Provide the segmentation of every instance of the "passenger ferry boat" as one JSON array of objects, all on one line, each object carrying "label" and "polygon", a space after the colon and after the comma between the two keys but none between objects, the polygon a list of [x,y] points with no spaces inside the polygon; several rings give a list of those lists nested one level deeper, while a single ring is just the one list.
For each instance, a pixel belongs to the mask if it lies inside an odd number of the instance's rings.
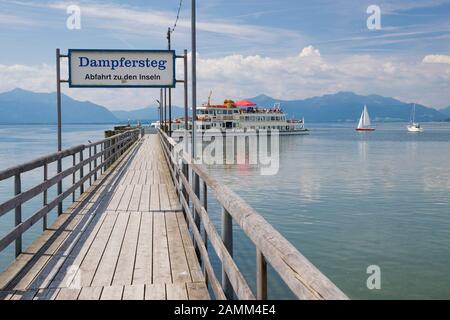
[{"label": "passenger ferry boat", "polygon": [[[238,134],[242,133],[247,134],[250,132],[259,132],[259,130],[265,130],[269,131],[278,130],[280,135],[303,135],[308,134],[308,129],[306,129],[304,119],[300,120],[288,119],[286,114],[283,112],[279,103],[275,104],[272,108],[259,108],[254,103],[245,100],[236,102],[229,100],[225,100],[223,104],[217,105],[213,105],[208,102],[197,108],[197,113],[196,126],[197,132],[206,132],[211,129],[217,129],[227,134]],[[179,118],[171,123],[172,130],[184,129],[185,125],[184,118]],[[158,128],[160,124],[158,120],[151,125]],[[187,121],[191,130],[192,123],[191,119]]]}]

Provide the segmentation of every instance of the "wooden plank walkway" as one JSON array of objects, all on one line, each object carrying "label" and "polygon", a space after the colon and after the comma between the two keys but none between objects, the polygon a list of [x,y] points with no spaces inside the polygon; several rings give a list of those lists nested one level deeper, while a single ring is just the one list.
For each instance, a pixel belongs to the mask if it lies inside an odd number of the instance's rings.
[{"label": "wooden plank walkway", "polygon": [[118,163],[113,166],[37,239],[0,275],[0,299],[13,299],[100,300],[209,299],[209,294],[194,249],[185,219],[183,215],[157,135],[147,135]]}]

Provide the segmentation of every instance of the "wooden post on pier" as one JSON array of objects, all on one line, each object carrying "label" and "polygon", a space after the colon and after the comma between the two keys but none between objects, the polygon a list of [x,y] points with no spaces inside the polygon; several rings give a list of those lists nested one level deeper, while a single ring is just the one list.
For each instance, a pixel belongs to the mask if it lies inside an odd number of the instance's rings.
[{"label": "wooden post on pier", "polygon": [[[46,188],[43,193],[43,206],[45,207],[48,203],[48,191]],[[46,163],[43,168],[44,179],[43,179],[45,183],[48,179],[48,164]],[[47,215],[44,215],[43,220],[43,230],[45,231],[47,228]]]},{"label": "wooden post on pier", "polygon": [[256,251],[256,260],[257,268],[256,272],[257,292],[256,298],[259,300],[267,300],[267,263],[261,251],[257,248]]},{"label": "wooden post on pier", "polygon": [[[72,175],[72,184],[74,185],[76,181],[76,172],[74,171]],[[72,157],[72,165],[75,166],[76,164],[76,154],[73,154]],[[75,202],[76,198],[76,191],[74,190],[72,194],[72,202]]]},{"label": "wooden post on pier", "polygon": [[[20,224],[22,223],[22,205],[20,204],[15,207],[15,225],[16,227]],[[20,173],[19,173],[15,175],[15,180],[14,178],[15,184],[15,193],[14,191],[15,196],[19,195],[22,191],[21,190],[21,177]],[[22,251],[22,235],[20,235],[16,238],[15,243],[15,257],[19,256]]]},{"label": "wooden post on pier", "polygon": [[[231,257],[233,256],[233,247],[232,226],[232,218],[225,208],[222,208],[222,240]],[[230,281],[225,271],[225,269],[222,264],[222,287],[227,299],[233,299],[233,289]]]},{"label": "wooden post on pier", "polygon": [[[79,174],[80,180],[82,180],[84,176],[84,166],[82,166],[81,165]],[[80,163],[83,162],[83,150],[81,150],[79,154],[79,157]],[[80,188],[80,195],[84,193],[84,183],[81,183]]]},{"label": "wooden post on pier", "polygon": [[[206,211],[207,211],[208,205],[207,186],[206,182],[203,181],[203,206]],[[203,228],[203,240],[205,248],[208,249],[208,239],[207,232],[205,228]],[[202,270],[205,278],[206,283],[208,281],[205,262],[203,262],[202,266]]]}]

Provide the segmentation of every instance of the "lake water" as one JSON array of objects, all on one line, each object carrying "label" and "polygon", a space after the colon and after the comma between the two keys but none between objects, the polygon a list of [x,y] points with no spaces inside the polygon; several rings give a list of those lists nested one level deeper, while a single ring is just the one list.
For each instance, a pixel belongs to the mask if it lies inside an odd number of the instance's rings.
[{"label": "lake water", "polygon": [[[450,298],[450,123],[424,123],[425,133],[411,134],[406,131],[406,124],[378,124],[376,132],[363,134],[353,131],[354,124],[307,124],[311,131],[310,136],[282,136],[280,148],[280,168],[275,176],[262,176],[259,169],[236,166],[209,169],[217,178],[227,184],[259,212],[314,264],[352,298],[385,299],[398,298]],[[0,126],[0,169],[54,151],[56,144],[54,126]],[[254,247],[235,225],[234,252],[239,266],[254,287],[255,253]],[[65,125],[64,130],[64,147],[99,139],[110,126]],[[269,269],[269,298],[288,298],[293,297],[274,273]],[[381,269],[381,290],[369,290],[366,285],[367,267],[375,264]],[[12,195],[12,183],[0,183],[0,202]],[[218,225],[221,211],[212,198],[209,205],[213,221]],[[0,254],[0,269],[6,267],[12,257],[12,247]],[[4,235],[11,225],[6,216],[0,219],[0,236]],[[40,230],[41,226],[37,226],[25,235],[27,244]],[[40,200],[33,204],[39,206]]]}]

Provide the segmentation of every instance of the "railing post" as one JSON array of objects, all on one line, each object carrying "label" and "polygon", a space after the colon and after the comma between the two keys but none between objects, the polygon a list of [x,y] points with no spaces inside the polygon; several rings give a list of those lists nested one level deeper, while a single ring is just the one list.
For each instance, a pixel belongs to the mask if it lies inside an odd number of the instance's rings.
[{"label": "railing post", "polygon": [[[205,209],[206,212],[208,207],[207,196],[207,186],[206,182],[203,182],[203,206]],[[204,230],[204,244],[207,249],[207,234],[205,228]]]},{"label": "railing post", "polygon": [[92,186],[92,174],[91,176],[92,168],[92,159],[91,161],[92,153],[92,146],[89,146],[89,160],[90,158],[89,163],[89,186]]},{"label": "railing post", "polygon": [[97,179],[97,169],[96,171],[97,165],[97,145],[95,145],[94,148],[94,157],[95,155],[94,164],[94,170],[95,168],[94,177],[95,182]]},{"label": "railing post", "polygon": [[[72,175],[72,185],[74,185],[76,181],[76,171],[74,171]],[[72,156],[73,164],[74,168],[76,164],[76,155],[75,152]],[[72,201],[75,202],[76,198],[76,194],[75,189],[72,194]]]},{"label": "railing post", "polygon": [[[20,203],[19,205],[15,207],[15,225],[16,227],[20,224],[22,223],[22,207]],[[17,257],[22,251],[22,234],[21,234],[16,238],[15,243],[15,256]],[[15,180],[14,178],[15,184],[15,196],[19,195],[21,192],[21,178],[20,173],[15,175]]]},{"label": "railing post", "polygon": [[256,248],[256,255],[257,273],[256,271],[257,279],[257,294],[256,298],[259,300],[267,300],[267,263],[264,256],[260,250]]},{"label": "railing post", "polygon": [[106,171],[108,169],[109,161],[109,143],[110,140],[108,140],[104,142],[104,151],[105,149],[104,157],[105,155],[104,162],[104,171]]},{"label": "railing post", "polygon": [[[233,247],[232,226],[232,218],[225,208],[222,208],[222,240],[230,255],[233,256]],[[227,299],[233,299],[233,289],[223,266],[222,267],[222,287]]]},{"label": "railing post", "polygon": [[[105,143],[101,143],[103,144],[100,144],[100,150],[101,154],[100,159],[100,163],[104,163],[105,159],[105,153],[103,152],[105,148]],[[104,173],[105,167],[103,164],[100,168],[100,175],[102,175]],[[97,146],[98,145],[94,146],[94,154],[96,154]],[[95,171],[95,176],[97,175],[97,171]],[[93,159],[96,160],[97,158]]]},{"label": "railing post", "polygon": [[113,150],[112,162],[115,162],[117,159],[117,153],[116,155],[117,149],[117,138],[114,138],[113,140],[112,138]]},{"label": "railing post", "polygon": [[[182,166],[182,172],[185,177],[188,183],[189,181],[189,169],[188,164],[183,161]],[[183,191],[184,197],[185,199],[187,204],[189,205],[189,197],[188,193],[186,189],[183,184]],[[186,215],[186,212],[185,213]]]},{"label": "railing post", "polygon": [[120,154],[119,156],[123,155],[125,151],[124,145],[125,147],[125,142],[123,141],[125,141],[124,137],[120,137],[120,150],[121,148]]},{"label": "railing post", "polygon": [[[200,199],[200,180],[198,175],[193,169],[192,171],[193,177],[194,191],[195,195]],[[195,207],[192,201],[193,212],[194,214],[194,221],[199,231],[200,229],[200,216],[195,208]]]},{"label": "railing post", "polygon": [[[205,210],[206,212],[208,208],[207,197],[207,186],[206,182],[203,181],[203,206]],[[205,228],[203,228],[203,239],[204,245],[206,249],[208,248],[207,244],[208,240],[207,233]],[[203,274],[205,278],[205,283],[208,284],[208,280],[205,263],[204,264],[203,262],[202,267]]]},{"label": "railing post", "polygon": [[[62,159],[58,159],[57,164],[57,172],[58,174],[62,172]],[[62,214],[63,212],[63,202],[61,199],[58,204],[58,216]],[[62,195],[62,180],[60,180],[57,185],[57,191],[58,197],[61,193]]]},{"label": "railing post", "polygon": [[[84,166],[83,164],[80,168],[80,181],[84,176]],[[81,183],[80,186],[80,195],[84,193],[84,183]],[[80,163],[83,162],[83,150],[81,150],[79,155],[80,161]]]},{"label": "railing post", "polygon": [[[48,189],[45,189],[43,193],[43,206],[45,207],[48,203]],[[44,182],[48,180],[48,167],[47,163],[45,164],[44,165]],[[45,231],[47,228],[47,213],[43,218],[43,230]]]},{"label": "railing post", "polygon": [[[196,172],[192,169],[192,176],[193,190],[195,195],[199,200],[200,198],[200,189],[199,191],[200,184],[199,177]],[[201,221],[200,216],[195,207],[194,202],[193,200],[192,203],[192,210],[195,226],[196,224],[197,229],[201,232]],[[195,241],[195,250],[197,254],[197,255],[201,266],[203,264],[199,248],[199,246]]]}]

